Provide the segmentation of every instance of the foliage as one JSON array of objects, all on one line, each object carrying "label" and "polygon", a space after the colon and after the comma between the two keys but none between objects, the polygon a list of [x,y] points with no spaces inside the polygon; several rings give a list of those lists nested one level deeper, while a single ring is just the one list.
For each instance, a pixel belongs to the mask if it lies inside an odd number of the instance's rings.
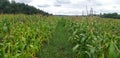
[{"label": "foliage", "polygon": [[100,16],[104,18],[109,18],[120,19],[120,15],[117,13],[104,13],[104,14]]},{"label": "foliage", "polygon": [[[120,36],[119,38],[120,34],[120,30],[117,29],[120,27],[119,21],[120,22],[119,20],[113,20],[107,19],[109,20],[103,19],[99,19],[99,21],[97,17],[97,19],[93,18],[91,19],[77,20],[78,23],[76,25],[76,21],[75,23],[68,24],[70,25],[69,29],[70,35],[70,40],[73,44],[74,45],[73,50],[76,56],[76,58],[119,58],[120,54],[120,48],[119,44],[120,42],[119,43]],[[73,21],[75,21],[74,19]]]},{"label": "foliage", "polygon": [[5,58],[33,58],[38,57],[41,46],[45,43],[42,42],[47,42],[51,35],[52,29],[54,29],[54,25],[56,20],[53,19],[55,18],[50,18],[53,20],[49,20],[45,17],[37,16],[32,15],[31,17],[31,15],[27,16],[23,15],[0,15],[0,57]]},{"label": "foliage", "polygon": [[33,15],[24,15],[21,14],[17,15],[0,15],[0,57],[3,58],[119,58],[120,56],[120,20],[114,20],[105,18],[91,17],[93,18],[79,17],[63,17],[63,18],[55,16],[51,16],[45,17],[47,16]]},{"label": "foliage", "polygon": [[0,13],[3,14],[22,14],[20,13],[27,14],[36,14],[49,15],[48,13],[41,10],[35,8],[35,7],[27,5],[28,4],[21,3],[11,2],[11,3],[7,0],[0,0]]}]

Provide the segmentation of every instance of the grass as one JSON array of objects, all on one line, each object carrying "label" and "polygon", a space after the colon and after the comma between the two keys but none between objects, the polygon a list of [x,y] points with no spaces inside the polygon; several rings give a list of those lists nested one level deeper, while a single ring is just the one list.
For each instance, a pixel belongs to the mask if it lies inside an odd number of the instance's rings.
[{"label": "grass", "polygon": [[9,15],[5,14],[7,15],[0,15],[0,57],[3,58],[119,58],[120,56],[120,45],[119,47],[120,41],[120,20],[118,19],[111,19],[95,17],[91,18],[79,17],[63,17],[63,18],[55,16],[49,16],[49,17],[37,15],[21,15],[23,14],[15,15]]}]

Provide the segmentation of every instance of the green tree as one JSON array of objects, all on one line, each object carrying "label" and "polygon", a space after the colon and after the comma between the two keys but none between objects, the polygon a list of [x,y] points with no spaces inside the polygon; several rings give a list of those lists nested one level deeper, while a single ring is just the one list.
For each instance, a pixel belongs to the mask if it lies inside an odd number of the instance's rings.
[{"label": "green tree", "polygon": [[101,17],[106,18],[111,18],[120,19],[120,15],[117,13],[103,13],[105,14],[101,15]]},{"label": "green tree", "polygon": [[27,5],[28,4],[20,3],[16,3],[15,0],[11,0],[11,4],[9,1],[10,0],[0,0],[0,13],[5,14],[17,14],[21,13],[26,14],[36,14],[49,15],[49,13],[43,11],[35,8],[35,7]]}]

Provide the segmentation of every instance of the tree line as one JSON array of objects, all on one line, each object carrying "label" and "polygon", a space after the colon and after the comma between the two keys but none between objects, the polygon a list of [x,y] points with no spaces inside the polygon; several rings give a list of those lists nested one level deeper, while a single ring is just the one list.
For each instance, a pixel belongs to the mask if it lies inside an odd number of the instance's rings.
[{"label": "tree line", "polygon": [[48,13],[43,11],[32,6],[26,5],[28,4],[21,3],[17,3],[14,1],[9,2],[9,0],[0,0],[0,14],[38,14],[47,15],[51,15]]},{"label": "tree line", "polygon": [[120,19],[120,15],[117,13],[106,13],[99,15],[104,18],[109,18]]}]

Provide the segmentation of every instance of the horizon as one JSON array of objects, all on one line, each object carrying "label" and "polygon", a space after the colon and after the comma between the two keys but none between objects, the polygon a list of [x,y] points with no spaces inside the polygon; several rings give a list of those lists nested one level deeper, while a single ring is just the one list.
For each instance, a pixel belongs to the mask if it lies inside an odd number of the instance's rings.
[{"label": "horizon", "polygon": [[119,0],[79,0],[81,1],[77,0],[72,1],[74,0],[63,0],[65,1],[59,0],[15,0],[16,2],[23,3],[33,6],[39,9],[54,15],[87,15],[85,14],[90,13],[90,9],[93,8],[93,12],[94,14],[107,13],[111,13],[118,12],[116,13],[120,14],[120,9],[119,11],[120,7],[119,8],[120,5]]}]

